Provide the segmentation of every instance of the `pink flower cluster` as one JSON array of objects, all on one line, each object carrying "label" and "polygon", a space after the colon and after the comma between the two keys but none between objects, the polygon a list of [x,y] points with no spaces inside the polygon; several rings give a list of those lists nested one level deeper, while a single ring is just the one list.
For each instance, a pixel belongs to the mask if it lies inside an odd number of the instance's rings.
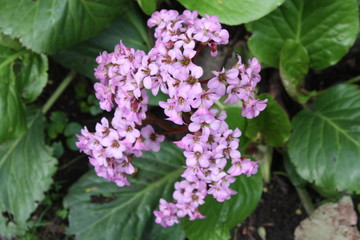
[{"label": "pink flower cluster", "polygon": [[160,151],[160,142],[164,141],[164,136],[156,134],[152,126],[148,125],[142,127],[142,121],[146,118],[147,106],[149,99],[147,92],[143,86],[143,82],[137,81],[135,76],[143,65],[146,54],[142,51],[138,51],[126,48],[121,41],[115,48],[113,53],[103,52],[96,60],[99,65],[95,70],[95,75],[101,82],[94,85],[96,96],[100,101],[100,107],[107,111],[111,111],[115,106],[115,112],[110,125],[107,119],[103,118],[96,126],[95,133],[89,132],[85,126],[78,138],[77,147],[83,152],[89,156],[89,161],[95,168],[96,174],[120,186],[129,185],[127,177],[135,172],[132,163],[133,156],[140,157],[143,150]]},{"label": "pink flower cluster", "polygon": [[[164,140],[164,136],[156,134],[150,125],[142,126],[143,122],[147,117],[147,106],[149,99],[146,89],[157,95],[159,90],[170,97],[164,102],[159,102],[169,120],[179,125],[185,125],[190,132],[174,144],[184,150],[186,165],[182,181],[175,183],[174,202],[168,202],[163,199],[160,200],[160,210],[154,211],[156,222],[165,227],[178,222],[178,218],[188,217],[192,220],[205,217],[200,214],[199,206],[203,204],[208,193],[221,202],[231,198],[236,192],[229,187],[241,173],[249,176],[257,172],[257,162],[244,158],[238,150],[241,133],[239,129],[231,130],[225,121],[227,112],[218,110],[212,107],[222,97],[226,98],[224,103],[237,104],[240,100],[242,104],[242,115],[247,118],[256,117],[266,106],[267,100],[256,100],[254,94],[256,85],[260,80],[260,65],[255,57],[245,65],[239,56],[237,64],[227,70],[213,71],[214,77],[210,79],[202,79],[204,69],[194,63],[194,59],[205,46],[209,46],[212,57],[216,55],[218,44],[228,44],[229,33],[221,27],[217,17],[213,16],[198,17],[198,12],[185,10],[181,15],[172,9],[153,13],[148,22],[148,27],[155,27],[156,44],[147,54],[143,51],[126,48],[121,41],[112,53],[103,52],[97,59],[99,65],[95,70],[95,76],[101,81],[94,86],[102,109],[109,111],[116,109],[111,124],[104,118],[96,126],[96,132],[91,133],[84,127],[77,144],[81,151],[89,155],[90,162],[98,175],[114,182],[119,186],[128,185],[127,175],[135,172],[132,163],[133,156],[139,157],[144,150],[160,151],[160,142]],[[228,159],[231,159],[231,168],[226,168]]]}]

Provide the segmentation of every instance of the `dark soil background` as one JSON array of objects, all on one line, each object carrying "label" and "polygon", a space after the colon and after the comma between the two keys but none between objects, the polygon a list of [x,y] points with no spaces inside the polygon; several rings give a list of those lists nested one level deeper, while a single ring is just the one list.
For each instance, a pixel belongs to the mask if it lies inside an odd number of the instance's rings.
[{"label": "dark soil background", "polygon": [[[264,232],[267,240],[294,240],[293,234],[296,227],[307,215],[294,188],[288,178],[280,174],[273,174],[270,183],[264,185],[262,198],[255,212],[244,222],[232,231],[232,238],[239,240],[264,240]],[[42,202],[32,216],[32,220],[40,222],[40,226],[29,231],[40,240],[55,240],[76,239],[65,235],[67,223],[66,217],[60,216],[59,210],[63,210],[62,202],[70,186],[90,168],[86,156],[71,150],[66,147],[64,136],[60,136],[58,140],[62,142],[65,148],[63,156],[59,159],[58,170],[54,178],[54,185],[47,194],[46,200]],[[307,90],[322,90],[360,75],[360,40],[350,50],[350,51],[338,64],[321,71],[311,70],[307,76],[305,86]],[[75,90],[79,83],[85,84],[88,95],[94,94],[92,81],[78,74],[74,80],[50,111],[61,111],[65,112],[70,121],[75,121],[83,125],[87,125],[89,129],[93,129],[95,125],[104,115],[93,116],[80,110],[80,103],[81,99],[77,99]],[[267,68],[262,71],[263,80],[260,86],[260,91],[269,92],[286,110],[291,118],[300,110],[301,106],[293,101],[286,93],[281,84],[277,69]],[[231,52],[246,50],[246,39],[250,36],[243,27],[229,28],[230,36],[234,36],[231,40],[231,47],[218,54],[226,57],[218,61],[226,65],[227,59],[233,57]],[[48,99],[69,70],[65,69],[51,60],[49,76],[50,82],[37,102],[40,106]],[[281,151],[275,149],[272,168],[273,173],[285,172],[282,162]],[[316,203],[320,201],[321,197],[309,189],[313,202]],[[34,238],[21,238],[25,240]]]}]

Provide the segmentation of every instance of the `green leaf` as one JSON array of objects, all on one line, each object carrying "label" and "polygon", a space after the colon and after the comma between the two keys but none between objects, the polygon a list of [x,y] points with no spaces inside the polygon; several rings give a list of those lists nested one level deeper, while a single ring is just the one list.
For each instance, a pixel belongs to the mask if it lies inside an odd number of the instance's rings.
[{"label": "green leaf", "polygon": [[162,143],[160,152],[144,152],[144,155],[138,159],[134,159],[133,164],[139,169],[135,178],[130,178],[131,186],[118,188],[114,183],[108,182],[91,172],[85,175],[76,183],[70,188],[69,192],[64,201],[64,206],[70,209],[69,218],[70,226],[68,230],[68,234],[75,234],[78,240],[92,240],[105,239],[109,240],[126,239],[152,239],[156,240],[167,239],[182,240],[184,237],[180,225],[178,225],[168,228],[163,228],[154,221],[153,209],[158,208],[160,198],[171,199],[174,184],[183,170],[184,158],[181,152],[174,144],[166,143]]},{"label": "green leaf", "polygon": [[274,100],[273,100],[271,96],[266,94],[262,94],[259,98],[262,99],[268,99],[267,106],[265,110],[257,117],[252,119],[248,119],[248,126],[244,134],[250,138],[255,138],[259,133],[261,137],[264,138],[266,143],[271,146],[278,147],[283,145],[288,139],[290,137],[291,125],[287,115],[283,108]]},{"label": "green leaf", "polygon": [[71,122],[65,127],[64,134],[67,137],[66,142],[67,146],[72,150],[74,151],[78,151],[78,149],[75,143],[78,141],[76,135],[76,134],[80,134],[82,127],[78,122]]},{"label": "green leaf", "polygon": [[154,106],[159,106],[159,101],[163,101],[166,102],[168,100],[169,96],[160,91],[158,93],[155,97],[150,90],[147,90],[149,97],[149,105]]},{"label": "green leaf", "polygon": [[94,80],[95,80],[93,69],[97,66],[95,59],[103,51],[113,52],[116,44],[118,44],[121,39],[127,47],[132,47],[136,49],[149,50],[150,43],[146,31],[145,24],[138,11],[133,10],[124,12],[121,17],[117,19],[111,27],[95,37],[68,50],[62,51],[53,58],[65,67],[73,69],[82,74]]},{"label": "green leaf", "polygon": [[258,0],[256,1],[250,0],[190,0],[180,0],[178,1],[188,9],[192,10],[196,10],[202,15],[208,14],[211,15],[215,15],[219,17],[221,23],[232,25],[238,25],[244,23],[250,22],[260,18],[264,16],[281,5],[285,0]]},{"label": "green leaf", "polygon": [[287,39],[281,51],[280,58],[280,74],[282,82],[286,90],[290,96],[296,99],[298,93],[297,89],[301,87],[303,83],[304,78],[308,72],[309,66],[309,58],[306,49],[299,43],[291,39]]},{"label": "green leaf", "polygon": [[0,0],[0,28],[5,34],[15,38],[19,37],[20,43],[36,52],[54,53],[59,49],[66,48],[85,40],[95,35],[110,25],[120,10],[120,6],[124,5],[124,1],[116,0],[38,0],[34,1],[22,0],[15,1],[9,0]]},{"label": "green leaf", "polygon": [[19,50],[23,48],[23,47],[19,41],[12,38],[0,32],[0,45],[6,47],[16,50]]},{"label": "green leaf", "polygon": [[260,199],[262,191],[262,179],[260,173],[249,177],[243,175],[238,177],[235,183],[231,184],[231,188],[238,192],[238,193],[229,200],[222,202],[218,202],[211,196],[206,197],[206,203],[200,207],[200,212],[207,217],[204,219],[192,221],[183,221],[183,224],[186,236],[191,240],[226,240],[230,238],[230,230],[249,216],[255,209]]},{"label": "green leaf", "polygon": [[24,51],[18,52],[14,50],[0,46],[0,117],[1,121],[0,130],[0,144],[10,139],[14,139],[20,136],[26,131],[26,124],[24,110],[24,106],[21,101],[18,84],[13,70],[14,62]]},{"label": "green leaf", "polygon": [[77,122],[71,122],[68,124],[67,125],[65,129],[64,134],[66,137],[70,137],[76,134],[80,134],[80,132],[82,128],[82,126]]},{"label": "green leaf", "polygon": [[51,112],[50,118],[51,122],[48,124],[47,131],[48,135],[51,139],[55,139],[58,135],[59,134],[63,132],[66,124],[68,121],[68,120],[65,113],[61,111],[53,111],[55,112]]},{"label": "green leaf", "polygon": [[149,15],[156,11],[156,8],[157,0],[137,0],[137,1],[139,5],[143,11],[145,13]]},{"label": "green leaf", "polygon": [[245,118],[241,116],[241,108],[239,107],[229,106],[231,107],[225,107],[224,110],[226,111],[227,117],[225,120],[231,130],[232,129],[239,128],[242,132],[243,133],[240,138],[240,142],[239,147],[240,151],[244,151],[247,146],[248,142],[249,144],[250,139],[245,136],[244,132],[247,126],[247,122]]},{"label": "green leaf", "polygon": [[288,150],[291,162],[293,163],[299,175],[304,179],[315,184],[322,193],[332,195],[337,193],[337,191],[344,191],[360,193],[360,163],[359,159],[360,153],[360,92],[357,85],[342,84],[331,88],[319,95],[318,99],[314,102],[314,110],[303,110],[295,116],[292,123],[293,131],[288,144]]},{"label": "green leaf", "polygon": [[282,6],[263,18],[248,24],[247,28],[254,33],[249,40],[249,46],[251,51],[262,61],[274,67],[278,67],[280,62],[280,53],[287,39],[291,39],[305,47],[308,53],[311,67],[315,69],[322,69],[334,64],[342,58],[353,44],[356,38],[358,30],[358,6],[356,0],[319,0],[315,1],[311,0],[288,0]]},{"label": "green leaf", "polygon": [[307,182],[302,178],[299,176],[293,164],[291,163],[290,158],[288,152],[285,151],[283,155],[283,164],[284,166],[289,179],[294,186],[296,187],[300,187],[300,188],[305,186]]},{"label": "green leaf", "polygon": [[43,132],[44,118],[40,111],[35,111],[32,108],[27,115],[27,122],[28,132],[16,140],[0,145],[0,182],[4,184],[0,184],[0,212],[4,214],[0,214],[0,235],[8,237],[15,234],[20,234],[25,232],[28,225],[26,221],[44,197],[44,191],[47,191],[52,182],[52,176],[56,169],[55,167],[56,161],[51,155],[51,149],[45,145]]},{"label": "green leaf", "polygon": [[46,55],[42,54],[36,54],[29,51],[20,57],[21,63],[16,65],[18,65],[17,74],[18,83],[21,88],[21,97],[23,98],[24,102],[29,103],[35,101],[38,96],[40,95],[48,80],[48,73],[47,75],[48,67],[48,60]]},{"label": "green leaf", "polygon": [[23,49],[19,51],[0,45],[0,114],[1,118],[0,133],[0,143],[10,139],[13,139],[18,137],[26,131],[26,125],[23,101],[28,102],[34,101],[40,94],[47,81],[47,72],[48,66],[47,57],[44,55],[39,55]]},{"label": "green leaf", "polygon": [[51,147],[53,150],[53,156],[56,158],[60,158],[64,153],[64,149],[63,145],[61,141],[56,141],[52,143]]}]

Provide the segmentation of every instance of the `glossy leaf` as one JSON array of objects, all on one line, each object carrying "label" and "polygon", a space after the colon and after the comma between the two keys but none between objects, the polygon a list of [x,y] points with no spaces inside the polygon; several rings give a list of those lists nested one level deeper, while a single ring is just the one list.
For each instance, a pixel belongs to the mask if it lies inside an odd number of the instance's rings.
[{"label": "glossy leaf", "polygon": [[139,5],[143,11],[144,12],[149,15],[156,11],[156,7],[157,1],[155,0],[137,0],[137,1]]},{"label": "glossy leaf", "polygon": [[12,38],[0,32],[0,45],[6,47],[16,50],[19,50],[23,48],[23,47],[18,40]]},{"label": "glossy leaf", "polygon": [[21,100],[20,95],[19,88],[13,68],[15,60],[25,52],[23,51],[19,52],[5,47],[0,46],[0,117],[1,121],[0,130],[0,143],[2,143],[9,139],[13,139],[18,137],[26,131],[26,124],[24,110],[24,106]]},{"label": "glossy leaf", "polygon": [[250,139],[245,136],[244,132],[247,126],[247,122],[245,118],[241,116],[241,108],[239,107],[232,106],[228,106],[223,109],[226,111],[227,117],[225,120],[231,130],[232,129],[239,128],[242,132],[242,134],[240,138],[240,142],[239,147],[240,151],[244,151]]},{"label": "glossy leaf", "polygon": [[345,55],[356,39],[359,24],[358,19],[358,6],[356,0],[319,0],[315,1],[309,0],[288,0],[282,6],[263,18],[248,24],[247,27],[253,34],[249,40],[249,46],[252,52],[262,61],[274,67],[279,67],[280,57],[281,50],[285,44],[286,40],[291,39],[305,47],[309,56],[309,63],[311,68],[322,69],[336,63]]},{"label": "glossy leaf", "polygon": [[296,99],[298,93],[297,89],[301,87],[303,83],[304,78],[308,72],[309,68],[309,58],[306,49],[299,43],[291,39],[287,39],[281,51],[280,58],[280,74],[283,85],[290,96]]},{"label": "glossy leaf", "polygon": [[44,118],[41,112],[33,110],[28,111],[27,122],[28,132],[17,139],[13,141],[9,141],[4,144],[0,145],[0,182],[4,184],[0,184],[0,212],[4,214],[0,214],[0,236],[5,236],[10,237],[11,235],[24,233],[28,226],[26,221],[44,197],[44,191],[47,191],[52,182],[52,176],[56,169],[55,167],[56,161],[52,156],[51,150],[44,142],[43,130],[44,122]]},{"label": "glossy leaf", "polygon": [[[111,27],[97,36],[68,50],[62,51],[53,58],[66,67],[73,69],[86,76],[94,80],[96,80],[94,76],[94,68],[98,65],[95,61],[96,57],[103,51],[113,52],[116,44],[118,44],[121,39],[126,46],[145,51],[150,49],[150,41],[146,32],[146,25],[141,15],[134,6],[130,5],[131,11],[125,12],[121,17],[117,19]],[[166,101],[169,97],[160,91],[157,96],[153,96],[149,90],[150,99],[149,104],[156,106],[159,101]]]},{"label": "glossy leaf", "polygon": [[20,0],[16,1],[8,0],[0,0],[0,28],[2,32],[13,37],[19,37],[20,43],[36,52],[54,53],[59,49],[66,48],[85,40],[95,35],[110,25],[120,10],[124,2],[119,0],[38,0],[34,1]]},{"label": "glossy leaf", "polygon": [[115,45],[119,44],[121,39],[127,47],[144,50],[149,50],[150,43],[146,33],[145,23],[141,17],[140,13],[137,11],[126,11],[121,17],[116,20],[110,28],[104,31],[99,35],[68,50],[65,50],[54,56],[54,59],[66,67],[73,69],[82,74],[94,80],[95,80],[94,73],[94,69],[97,65],[95,59],[102,51],[113,52]]},{"label": "glossy leaf", "polygon": [[23,102],[30,102],[35,100],[40,94],[47,81],[47,72],[48,66],[47,57],[44,55],[39,55],[23,49],[19,50],[16,50],[0,45],[0,116],[1,121],[0,130],[0,143],[4,142],[7,140],[17,138],[26,131],[26,123],[25,119],[24,106]]},{"label": "glossy leaf", "polygon": [[22,98],[24,102],[29,103],[35,101],[38,96],[40,95],[48,80],[48,73],[47,75],[48,67],[48,60],[46,55],[42,54],[36,54],[29,51],[18,59],[22,62],[17,64],[17,70],[16,68],[17,78],[18,84],[20,88],[20,93]]},{"label": "glossy leaf", "polygon": [[78,122],[71,122],[65,126],[64,135],[67,137],[66,142],[67,146],[72,150],[74,151],[78,151],[78,148],[75,143],[78,141],[76,134],[80,134],[82,127]]},{"label": "glossy leaf", "polygon": [[260,137],[263,138],[268,145],[276,147],[281,146],[287,141],[290,136],[291,125],[287,115],[283,108],[269,95],[264,94],[259,97],[261,99],[268,99],[267,106],[265,110],[257,117],[252,119],[248,119],[248,125],[245,133],[249,138],[253,138],[260,134]]},{"label": "glossy leaf", "polygon": [[47,125],[47,130],[48,136],[52,139],[53,139],[57,138],[58,134],[62,133],[64,130],[65,126],[68,121],[68,118],[67,118],[65,113],[61,111],[53,111],[55,112],[51,112],[50,118],[51,122],[50,120]]},{"label": "glossy leaf", "polygon": [[167,239],[184,239],[180,224],[169,228],[163,228],[159,225],[155,223],[153,212],[158,207],[160,198],[164,198],[170,200],[174,187],[174,183],[179,177],[183,170],[184,158],[181,152],[174,144],[168,143],[163,143],[160,152],[145,152],[142,157],[133,161],[137,168],[137,173],[134,178],[130,178],[131,186],[118,188],[114,183],[108,182],[91,172],[85,175],[76,183],[70,188],[69,193],[66,197],[64,203],[70,210],[69,218],[70,226],[68,230],[68,234],[75,234],[78,240],[92,240],[105,239],[109,240],[126,239],[152,239],[156,240]]},{"label": "glossy leaf", "polygon": [[295,116],[292,123],[293,131],[288,144],[288,150],[291,162],[293,163],[299,175],[304,179],[312,183],[324,194],[334,195],[339,191],[344,191],[360,193],[360,163],[359,159],[360,153],[360,91],[356,85],[343,84],[331,88],[321,94],[314,103],[314,110],[303,110]]},{"label": "glossy leaf", "polygon": [[306,183],[307,183],[304,179],[299,176],[294,166],[290,160],[290,158],[288,152],[284,152],[283,157],[283,163],[288,177],[292,184],[296,187],[302,188],[305,187]]},{"label": "glossy leaf", "polygon": [[196,10],[202,15],[208,14],[211,15],[215,15],[219,17],[221,23],[232,25],[238,25],[244,23],[250,22],[260,18],[264,16],[281,5],[285,0],[259,0],[255,1],[251,0],[195,0],[197,1],[189,0],[180,0],[178,1],[188,9],[192,10]]},{"label": "glossy leaf", "polygon": [[236,182],[231,185],[231,188],[238,192],[238,193],[229,200],[222,202],[218,202],[211,196],[206,197],[206,203],[200,207],[200,212],[207,218],[199,220],[191,221],[185,220],[183,224],[186,236],[191,240],[226,240],[230,238],[230,230],[249,216],[255,209],[260,199],[262,191],[262,179],[260,173],[250,177],[243,176],[238,176]]}]

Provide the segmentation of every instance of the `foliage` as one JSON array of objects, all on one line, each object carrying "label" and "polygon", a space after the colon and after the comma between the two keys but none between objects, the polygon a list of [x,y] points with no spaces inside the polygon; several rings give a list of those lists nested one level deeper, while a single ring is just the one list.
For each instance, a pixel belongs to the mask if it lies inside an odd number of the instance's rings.
[{"label": "foliage", "polygon": [[256,1],[246,0],[199,0],[195,1],[189,0],[179,0],[180,3],[184,5],[188,9],[192,10],[196,10],[202,15],[206,14],[218,16],[221,22],[225,24],[232,25],[236,25],[253,21],[258,19],[264,16],[281,5],[285,0],[260,0]]},{"label": "foliage", "polygon": [[47,57],[42,54],[36,54],[22,48],[18,50],[3,46],[0,41],[0,114],[2,118],[0,129],[0,143],[19,137],[26,132],[25,112],[24,103],[33,102],[41,92],[47,81],[47,74],[48,66]]},{"label": "foliage", "polygon": [[[358,29],[358,17],[357,4],[355,0],[335,0],[330,2],[326,0],[310,1],[312,0],[290,0],[285,2],[282,6],[263,18],[247,25],[249,29],[253,34],[249,41],[249,47],[260,60],[274,67],[279,67],[280,57],[283,48],[291,50],[285,43],[288,40],[292,40],[304,47],[307,51],[309,59],[309,66],[316,69],[322,69],[336,63],[340,58],[344,56],[350,47],[355,41]],[[303,60],[306,54],[301,54]]]},{"label": "foliage", "polygon": [[[86,0],[49,0],[44,0],[30,1],[22,0],[18,1],[6,0],[0,0],[1,7],[0,12],[0,28],[3,33],[19,40],[24,46],[38,53],[43,52],[54,54],[57,50],[69,47],[84,40],[95,35],[110,25],[110,24],[120,12],[122,4],[123,6],[125,1],[113,0],[98,0],[94,1]],[[16,8],[16,14],[13,13]]]},{"label": "foliage", "polygon": [[316,185],[324,194],[333,195],[340,191],[346,191],[350,193],[360,193],[360,175],[357,173],[360,167],[359,163],[360,147],[360,92],[356,85],[350,85],[344,84],[333,87],[320,94],[314,103],[314,110],[303,110],[297,114],[293,120],[293,133],[289,141],[288,147],[290,158],[300,176],[306,180]]},{"label": "foliage", "polygon": [[247,25],[248,29],[253,33],[248,43],[251,50],[260,60],[271,66],[280,68],[280,72],[283,83],[290,96],[296,100],[302,102],[306,102],[308,98],[303,98],[301,89],[304,78],[310,68],[318,69],[322,69],[334,64],[342,58],[353,44],[357,36],[359,25],[358,5],[356,0],[335,0],[330,2],[326,0],[315,1],[307,0],[290,0],[285,2],[282,6],[265,17],[258,20]]},{"label": "foliage", "polygon": [[0,229],[1,235],[9,237],[14,234],[24,233],[28,227],[27,220],[36,207],[38,202],[44,198],[44,192],[48,189],[52,182],[52,176],[56,169],[55,165],[57,161],[51,155],[51,149],[44,143],[43,134],[43,129],[44,117],[40,112],[30,108],[27,114],[27,122],[28,132],[15,140],[6,142],[5,144],[0,145],[0,151],[1,155],[0,162],[0,181],[7,184],[1,184],[0,189],[0,211],[7,213],[0,216]]},{"label": "foliage", "polygon": [[230,186],[239,193],[231,199],[222,203],[218,202],[212,197],[207,197],[206,204],[200,207],[200,211],[207,217],[202,220],[188,221],[184,221],[184,228],[186,236],[191,240],[214,239],[212,240],[230,239],[230,230],[234,228],[238,224],[247,218],[255,209],[260,199],[262,191],[262,181],[261,174],[259,173],[251,177],[241,176],[237,178],[236,182]]},{"label": "foliage", "polygon": [[[76,234],[77,239],[82,239],[89,240],[103,238],[105,233],[107,239],[127,239],[130,235],[132,239],[183,239],[183,233],[179,225],[166,229],[155,223],[152,211],[158,204],[160,198],[169,199],[173,190],[172,187],[174,183],[179,177],[182,170],[182,162],[183,156],[179,149],[172,144],[168,143],[163,143],[161,152],[145,152],[143,157],[139,159],[134,159],[134,164],[138,169],[136,177],[131,179],[131,186],[127,187],[119,188],[115,184],[98,177],[95,173],[91,172],[82,177],[78,182],[73,185],[65,199],[65,206],[70,209],[70,213],[69,217],[70,223],[69,233]],[[106,232],[102,231],[107,228]]]},{"label": "foliage", "polygon": [[[47,111],[74,77],[74,71],[69,74],[70,78],[57,95],[41,95],[44,88],[53,84],[62,86],[57,76],[49,81],[48,72],[56,68],[56,62],[68,69],[75,70],[82,81],[74,84],[74,101],[60,103],[65,109],[78,108],[87,116],[100,114],[101,110],[89,84],[82,84],[85,80],[81,75],[94,81],[93,70],[97,65],[95,58],[103,51],[111,52],[121,39],[127,46],[147,51],[153,46],[152,33],[146,27],[146,16],[157,10],[160,4],[172,7],[171,3],[158,0],[47,0],[25,1],[0,0],[0,183],[0,238],[39,239],[36,235],[38,224],[31,216],[41,201],[50,207],[54,203],[46,201],[45,193],[53,186],[59,187],[60,183],[53,184],[53,176],[56,170],[57,159],[72,150],[77,151],[75,134],[79,134],[84,119],[75,114],[66,115],[63,111]],[[328,89],[308,88],[307,83],[317,81],[308,75],[308,71],[326,69],[335,64],[347,53],[356,40],[359,29],[358,1],[354,0],[267,0],[254,1],[246,0],[177,0],[187,9],[196,10],[202,15],[217,15],[222,23],[230,25],[245,24],[252,36],[246,42],[253,55],[266,65],[278,69],[282,84],[289,95],[300,104],[296,107],[303,109],[294,114],[294,109],[289,110],[288,102],[280,104],[269,94],[260,95],[260,99],[268,99],[267,108],[259,117],[247,120],[241,116],[241,106],[218,106],[229,115],[226,121],[232,129],[238,127],[242,132],[239,149],[244,152],[265,149],[268,154],[266,163],[261,163],[266,180],[270,178],[272,152],[276,150],[282,157],[287,174],[295,187],[304,191],[309,184],[326,197],[342,194],[360,194],[360,133],[360,96],[358,84],[338,84]],[[260,173],[252,177],[241,176],[231,186],[239,193],[230,200],[220,203],[210,197],[200,209],[205,219],[193,221],[186,219],[179,225],[164,229],[154,222],[153,210],[157,208],[160,197],[170,201],[174,183],[183,170],[184,160],[183,154],[171,143],[165,141],[160,152],[146,152],[143,157],[133,160],[137,171],[131,178],[131,186],[120,188],[98,177],[92,172],[87,173],[71,186],[64,200],[65,207],[55,211],[58,217],[69,221],[68,235],[75,234],[77,239],[138,239],[205,239],[229,239],[231,229],[251,215],[260,200],[263,180]],[[155,106],[168,98],[160,92],[156,97],[150,94],[150,105]]]},{"label": "foliage", "polygon": [[272,97],[266,94],[260,96],[261,99],[268,99],[267,107],[264,111],[259,117],[252,119],[247,120],[248,122],[245,134],[250,138],[255,138],[259,133],[261,139],[262,137],[269,146],[278,147],[282,146],[288,139],[290,135],[291,126],[290,122],[286,113],[276,101],[272,99]]}]

